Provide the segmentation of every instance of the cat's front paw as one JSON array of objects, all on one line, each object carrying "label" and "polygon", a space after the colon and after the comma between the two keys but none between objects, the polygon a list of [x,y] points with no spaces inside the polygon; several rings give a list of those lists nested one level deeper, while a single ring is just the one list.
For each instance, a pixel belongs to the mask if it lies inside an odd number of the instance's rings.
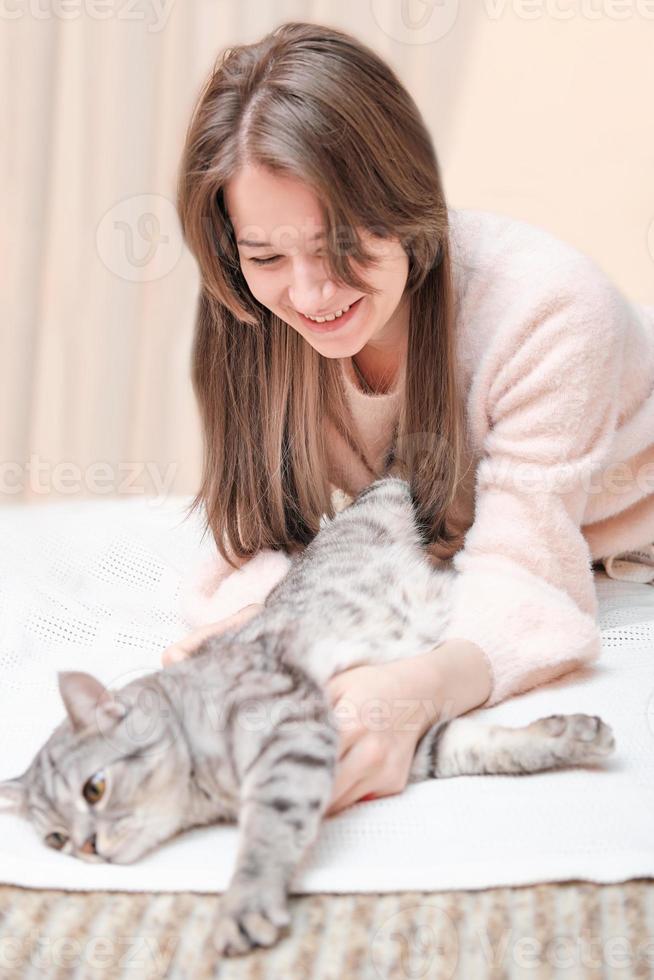
[{"label": "cat's front paw", "polygon": [[331,502],[335,513],[339,513],[351,505],[354,498],[347,494],[340,488],[336,488],[331,495]]},{"label": "cat's front paw", "polygon": [[214,935],[214,944],[218,953],[225,956],[244,954],[260,946],[271,946],[278,940],[281,930],[290,923],[290,915],[285,897],[266,889],[262,882],[246,886],[232,886],[221,899],[217,925]]}]

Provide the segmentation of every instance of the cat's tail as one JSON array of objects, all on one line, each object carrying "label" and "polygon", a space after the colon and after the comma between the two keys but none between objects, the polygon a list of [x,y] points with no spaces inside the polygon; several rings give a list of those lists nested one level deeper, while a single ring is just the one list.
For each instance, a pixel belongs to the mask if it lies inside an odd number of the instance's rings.
[{"label": "cat's tail", "polygon": [[409,777],[409,782],[462,775],[530,773],[555,768],[562,765],[576,765],[597,761],[611,754],[616,746],[611,728],[600,717],[583,714],[545,716],[525,726],[513,727],[486,724],[462,717],[441,721],[428,730],[418,743]]}]

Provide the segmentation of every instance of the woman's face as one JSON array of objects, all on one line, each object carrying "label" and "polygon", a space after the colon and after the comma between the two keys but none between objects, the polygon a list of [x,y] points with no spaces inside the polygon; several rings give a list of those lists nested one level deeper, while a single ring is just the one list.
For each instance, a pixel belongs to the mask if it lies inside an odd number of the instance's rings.
[{"label": "woman's face", "polygon": [[[363,268],[355,263],[356,271],[371,285],[382,290],[375,295],[338,285],[330,277],[321,236],[322,222],[317,199],[307,186],[295,178],[281,177],[263,168],[247,166],[225,185],[224,194],[226,207],[236,235],[242,272],[251,292],[255,298],[298,332],[321,355],[333,358],[352,356],[366,347],[389,357],[404,346],[408,332],[408,303],[404,293],[409,269],[408,256],[398,240],[381,239],[362,230],[362,238],[381,260],[379,265]],[[342,317],[323,324],[312,323],[308,317],[334,313],[356,303],[355,307]]]}]

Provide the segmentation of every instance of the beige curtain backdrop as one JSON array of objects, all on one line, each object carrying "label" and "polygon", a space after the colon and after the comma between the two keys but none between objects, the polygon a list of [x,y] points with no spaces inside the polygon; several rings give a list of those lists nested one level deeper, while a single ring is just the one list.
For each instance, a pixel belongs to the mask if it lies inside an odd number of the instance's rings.
[{"label": "beige curtain backdrop", "polygon": [[188,372],[198,281],[195,262],[182,244],[174,207],[174,186],[184,133],[195,97],[218,51],[225,45],[254,40],[285,20],[307,20],[346,28],[389,60],[414,95],[433,134],[451,206],[487,208],[535,222],[591,254],[632,299],[654,303],[654,0],[355,0],[9,0],[0,0],[0,57],[2,144],[2,341],[0,363],[0,501],[6,504],[114,496],[192,494],[198,485],[201,457],[199,422]]}]

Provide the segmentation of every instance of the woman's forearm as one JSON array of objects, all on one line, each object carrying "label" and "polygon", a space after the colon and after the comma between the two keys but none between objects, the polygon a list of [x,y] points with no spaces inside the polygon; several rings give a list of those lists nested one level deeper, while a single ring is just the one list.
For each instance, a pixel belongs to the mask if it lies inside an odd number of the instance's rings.
[{"label": "woman's forearm", "polygon": [[424,734],[436,721],[455,717],[483,704],[490,695],[492,684],[490,668],[484,652],[475,644],[463,639],[451,639],[423,654],[387,664],[393,671],[402,675],[404,689],[413,691],[419,709],[414,716],[420,718],[420,734]]},{"label": "woman's forearm", "polygon": [[492,682],[491,669],[485,653],[475,644],[465,639],[452,639],[441,644],[428,654],[436,661],[440,673],[445,710],[449,704],[452,717],[462,714],[483,704],[491,694]]}]

